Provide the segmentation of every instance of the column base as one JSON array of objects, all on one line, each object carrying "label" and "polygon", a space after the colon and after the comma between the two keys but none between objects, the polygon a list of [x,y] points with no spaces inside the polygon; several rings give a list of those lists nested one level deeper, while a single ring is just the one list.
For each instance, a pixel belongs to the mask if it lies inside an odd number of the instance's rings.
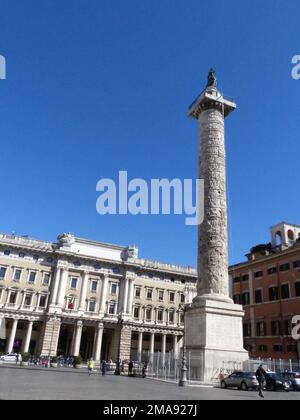
[{"label": "column base", "polygon": [[243,349],[243,327],[242,322],[244,314],[242,306],[233,304],[231,300],[226,300],[216,299],[215,296],[202,296],[194,299],[193,304],[186,310],[186,348],[190,369],[190,379],[210,383],[217,378],[220,371],[228,366],[234,366],[234,369],[243,369],[243,363],[249,359],[248,352]]}]

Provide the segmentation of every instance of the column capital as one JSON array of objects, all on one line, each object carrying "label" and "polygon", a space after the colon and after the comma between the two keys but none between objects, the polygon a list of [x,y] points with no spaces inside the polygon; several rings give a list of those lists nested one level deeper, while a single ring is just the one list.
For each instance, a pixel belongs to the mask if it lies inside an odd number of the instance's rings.
[{"label": "column capital", "polygon": [[99,322],[97,325],[97,328],[100,329],[104,329],[104,325],[103,322]]}]

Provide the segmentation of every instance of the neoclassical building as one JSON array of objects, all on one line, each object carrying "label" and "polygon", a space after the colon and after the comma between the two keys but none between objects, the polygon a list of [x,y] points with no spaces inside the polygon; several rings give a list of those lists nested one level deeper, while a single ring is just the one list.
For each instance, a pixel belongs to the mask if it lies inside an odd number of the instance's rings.
[{"label": "neoclassical building", "polygon": [[157,351],[163,355],[170,351],[177,353],[180,349],[184,326],[182,304],[191,302],[196,293],[197,272],[194,268],[164,264],[138,258],[138,249],[132,246],[124,247],[77,238],[70,234],[64,234],[58,237],[57,243],[45,242],[24,237],[0,234],[0,352],[29,352],[35,355],[81,355],[85,360],[92,356],[96,360],[124,360],[132,358],[136,360],[148,359]]}]

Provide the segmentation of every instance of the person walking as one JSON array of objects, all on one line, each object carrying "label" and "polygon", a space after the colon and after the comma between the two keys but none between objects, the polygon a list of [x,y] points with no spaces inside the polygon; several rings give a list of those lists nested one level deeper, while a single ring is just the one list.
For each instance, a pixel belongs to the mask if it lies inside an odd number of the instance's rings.
[{"label": "person walking", "polygon": [[257,370],[256,373],[256,377],[259,384],[259,396],[262,398],[264,398],[263,390],[263,386],[266,378],[266,372],[263,368],[263,367],[262,363]]},{"label": "person walking", "polygon": [[103,376],[107,375],[106,374],[107,366],[106,361],[103,360],[101,366],[102,377]]},{"label": "person walking", "polygon": [[133,372],[133,363],[131,360],[128,365],[128,376],[132,376]]},{"label": "person walking", "polygon": [[92,357],[88,362],[88,373],[90,377],[94,368],[94,361]]}]

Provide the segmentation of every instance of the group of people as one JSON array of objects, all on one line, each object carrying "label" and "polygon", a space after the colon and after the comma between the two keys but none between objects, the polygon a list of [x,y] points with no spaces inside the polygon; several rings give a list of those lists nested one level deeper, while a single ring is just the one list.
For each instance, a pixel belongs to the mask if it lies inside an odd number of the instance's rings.
[{"label": "group of people", "polygon": [[[90,377],[94,369],[95,363],[92,357],[88,362],[88,373]],[[101,363],[101,370],[102,376],[105,376],[106,374],[107,369],[107,365],[106,361],[103,360]]]}]

